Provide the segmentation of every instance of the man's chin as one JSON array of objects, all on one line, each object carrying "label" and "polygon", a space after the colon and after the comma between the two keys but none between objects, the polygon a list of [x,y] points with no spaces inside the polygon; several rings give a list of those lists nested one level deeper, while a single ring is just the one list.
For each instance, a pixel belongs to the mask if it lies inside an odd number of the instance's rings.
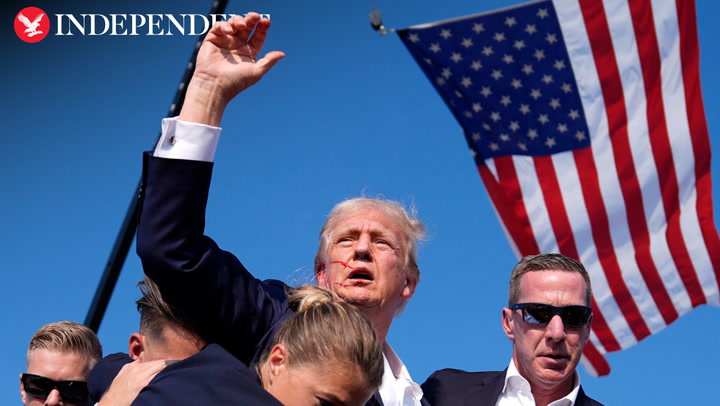
[{"label": "man's chin", "polygon": [[542,381],[549,385],[553,386],[558,384],[566,380],[570,375],[569,371],[565,368],[561,368],[557,369],[558,365],[553,368],[546,367],[542,370],[539,377]]},{"label": "man's chin", "polygon": [[370,286],[373,282],[372,280],[358,279],[350,279],[340,282],[334,282],[332,287],[351,288],[362,288]]},{"label": "man's chin", "polygon": [[339,286],[334,292],[338,299],[343,301],[357,308],[368,308],[377,306],[377,300],[370,296],[366,286],[351,285],[349,286]]}]

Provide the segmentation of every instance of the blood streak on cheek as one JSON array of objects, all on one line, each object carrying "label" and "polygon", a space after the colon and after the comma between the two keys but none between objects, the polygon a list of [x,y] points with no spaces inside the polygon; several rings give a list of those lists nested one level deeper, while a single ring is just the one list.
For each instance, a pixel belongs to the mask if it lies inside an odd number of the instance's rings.
[{"label": "blood streak on cheek", "polygon": [[330,263],[337,263],[342,265],[347,268],[351,268],[349,269],[354,270],[358,269],[358,268],[350,266],[350,265],[342,261],[333,261]]},{"label": "blood streak on cheek", "polygon": [[[331,264],[334,263],[340,264],[345,267],[350,269],[353,270],[358,269],[356,268],[351,266],[345,262],[341,261],[332,261]],[[344,287],[348,287],[357,286],[360,282],[345,284],[344,284],[336,282],[333,284],[338,285]]]}]

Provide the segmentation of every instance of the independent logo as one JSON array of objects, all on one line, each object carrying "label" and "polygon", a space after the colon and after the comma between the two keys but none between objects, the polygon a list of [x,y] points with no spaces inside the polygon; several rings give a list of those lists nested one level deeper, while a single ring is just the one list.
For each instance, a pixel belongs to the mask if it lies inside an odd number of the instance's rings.
[{"label": "independent logo", "polygon": [[[14,20],[14,26],[16,34],[20,39],[28,43],[36,43],[41,41],[54,29],[52,36],[70,38],[77,36],[127,36],[132,37],[139,36],[166,37],[190,35],[195,36],[205,34],[216,22],[228,20],[237,14],[185,14],[149,13],[145,14],[125,13],[100,14],[96,13],[84,13],[76,14],[56,13],[49,15],[39,8],[35,7],[26,7],[17,14]],[[262,18],[270,18],[270,14],[261,14]]]},{"label": "independent logo", "polygon": [[26,7],[17,14],[14,23],[15,32],[20,39],[29,43],[36,43],[44,39],[48,34],[50,30],[50,19],[44,11],[36,7]]}]

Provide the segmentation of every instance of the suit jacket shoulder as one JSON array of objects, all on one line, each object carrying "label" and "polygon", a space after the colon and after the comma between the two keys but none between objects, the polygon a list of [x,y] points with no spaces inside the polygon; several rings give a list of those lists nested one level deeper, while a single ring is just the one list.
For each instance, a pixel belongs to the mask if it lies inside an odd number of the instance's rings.
[{"label": "suit jacket shoulder", "polygon": [[271,406],[283,406],[263,388],[255,372],[217,344],[210,344],[197,354],[186,359],[167,366],[164,370],[160,372],[138,396],[131,406],[147,406],[165,405],[184,406],[240,404]]},{"label": "suit jacket shoulder", "polygon": [[[445,369],[434,372],[422,385],[425,399],[433,406],[489,405],[494,406],[503,389],[507,370],[501,371],[479,372],[470,372],[454,369]],[[602,404],[587,396],[581,385],[574,406],[603,406]]]},{"label": "suit jacket shoulder", "polygon": [[431,406],[494,405],[503,388],[506,371],[476,372],[469,372],[456,369],[445,369],[434,372],[421,386],[426,400]]},{"label": "suit jacket shoulder", "polygon": [[122,353],[113,353],[100,360],[93,368],[87,378],[88,392],[88,406],[93,405],[101,399],[102,395],[106,392],[113,380],[120,370],[126,364],[134,361],[128,354]]},{"label": "suit jacket shoulder", "polygon": [[576,399],[575,406],[604,406],[601,403],[593,399],[586,395],[581,385],[578,395]]}]

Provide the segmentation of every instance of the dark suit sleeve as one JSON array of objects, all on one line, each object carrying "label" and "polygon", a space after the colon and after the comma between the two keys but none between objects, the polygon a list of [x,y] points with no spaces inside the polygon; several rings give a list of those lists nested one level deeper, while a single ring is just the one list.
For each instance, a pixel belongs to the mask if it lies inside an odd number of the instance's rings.
[{"label": "dark suit sleeve", "polygon": [[423,399],[431,405],[435,405],[440,399],[444,399],[448,396],[445,393],[445,388],[442,379],[438,379],[438,374],[442,371],[434,371],[421,386],[423,393]]},{"label": "dark suit sleeve", "polygon": [[204,235],[205,215],[213,164],[205,162],[156,158],[147,153],[144,157],[143,179],[137,241],[137,251],[146,274],[158,284],[165,301],[175,306],[201,336],[209,342],[218,342],[246,364],[251,363],[288,311],[283,284],[278,282],[265,283],[255,279],[234,255],[219,248],[213,240]]},{"label": "dark suit sleeve", "polygon": [[115,377],[124,365],[134,361],[128,354],[120,353],[113,353],[100,360],[93,368],[87,378],[88,394],[87,406],[91,406],[100,400],[109,387]]}]

